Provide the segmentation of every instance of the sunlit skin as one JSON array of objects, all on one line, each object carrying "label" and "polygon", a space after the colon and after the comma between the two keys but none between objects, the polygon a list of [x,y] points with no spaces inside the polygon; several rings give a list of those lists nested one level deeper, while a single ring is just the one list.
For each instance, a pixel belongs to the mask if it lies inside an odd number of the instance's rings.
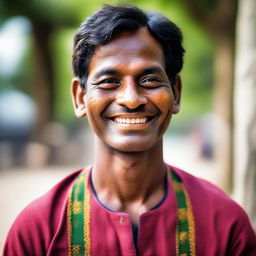
[{"label": "sunlit skin", "polygon": [[172,115],[178,113],[179,107],[181,84],[178,75],[175,85],[171,85],[165,70],[164,54],[161,45],[150,34],[145,27],[135,32],[123,32],[106,45],[96,47],[94,54],[90,61],[86,92],[81,89],[80,79],[74,78],[72,82],[72,93],[75,112],[78,117],[87,117],[91,128],[95,134],[96,157],[93,169],[93,183],[100,201],[112,210],[126,212],[130,215],[132,222],[136,224],[140,215],[160,202],[164,195],[164,179],[166,171],[162,155],[162,137],[168,126]]}]

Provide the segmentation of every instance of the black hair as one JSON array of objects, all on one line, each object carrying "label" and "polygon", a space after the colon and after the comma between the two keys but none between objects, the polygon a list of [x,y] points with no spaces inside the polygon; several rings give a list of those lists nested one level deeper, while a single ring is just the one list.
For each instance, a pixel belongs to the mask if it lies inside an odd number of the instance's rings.
[{"label": "black hair", "polygon": [[133,6],[115,6],[105,5],[86,19],[81,25],[74,38],[73,57],[72,64],[74,75],[80,78],[83,89],[85,89],[87,80],[89,63],[94,52],[95,46],[104,45],[111,41],[118,34],[125,31],[136,31],[141,28],[146,27],[153,37],[159,41],[163,48],[166,66],[166,72],[171,83],[174,84],[176,79],[176,75],[181,71],[183,64],[183,59],[184,51],[182,44],[183,37],[179,28],[170,20],[158,13],[154,12],[144,12],[138,8]]}]

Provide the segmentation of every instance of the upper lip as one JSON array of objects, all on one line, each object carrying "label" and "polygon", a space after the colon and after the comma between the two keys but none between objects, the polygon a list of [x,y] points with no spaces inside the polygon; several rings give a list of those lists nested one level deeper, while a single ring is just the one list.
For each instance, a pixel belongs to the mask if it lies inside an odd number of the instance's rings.
[{"label": "upper lip", "polygon": [[152,111],[139,111],[129,112],[131,113],[124,111],[106,111],[103,115],[107,118],[108,118],[112,119],[117,117],[120,118],[135,118],[154,117],[158,115],[159,115],[159,111],[155,110],[150,110]]},{"label": "upper lip", "polygon": [[130,118],[130,119],[134,118],[138,118],[153,117],[157,115],[148,114],[144,114],[140,113],[141,114],[134,114],[125,113],[121,114],[116,114],[109,116],[106,117],[111,119],[116,118]]}]

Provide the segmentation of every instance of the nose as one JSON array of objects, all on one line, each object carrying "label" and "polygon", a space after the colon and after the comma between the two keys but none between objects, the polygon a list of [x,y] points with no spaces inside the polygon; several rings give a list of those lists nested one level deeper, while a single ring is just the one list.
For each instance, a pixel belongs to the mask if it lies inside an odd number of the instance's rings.
[{"label": "nose", "polygon": [[147,103],[147,99],[142,90],[136,86],[136,82],[135,82],[131,80],[129,81],[127,81],[120,89],[116,98],[116,102],[120,105],[124,106],[130,109],[135,109],[138,107]]}]

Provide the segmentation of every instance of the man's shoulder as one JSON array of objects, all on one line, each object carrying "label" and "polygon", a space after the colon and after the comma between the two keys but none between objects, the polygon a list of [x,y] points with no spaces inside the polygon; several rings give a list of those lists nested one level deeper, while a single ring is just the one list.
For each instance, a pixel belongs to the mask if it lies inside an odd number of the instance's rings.
[{"label": "man's shoulder", "polygon": [[193,194],[193,192],[195,193],[199,193],[204,192],[205,194],[204,195],[210,196],[217,199],[222,199],[227,200],[225,199],[230,199],[230,197],[216,185],[215,185],[209,181],[206,180],[195,176],[179,168],[175,167],[171,167],[175,173],[182,181],[187,190]]},{"label": "man's shoulder", "polygon": [[207,206],[213,211],[217,213],[222,213],[227,214],[231,211],[233,216],[241,217],[242,215],[246,215],[244,211],[238,203],[236,202],[228,195],[217,186],[208,181],[190,174],[176,167],[172,167],[174,172],[180,177],[189,194],[194,205],[201,205]]},{"label": "man's shoulder", "polygon": [[[8,234],[5,245],[5,251],[7,256],[7,252],[14,253],[15,249],[17,251],[22,250],[21,245],[23,244],[27,251],[25,252],[33,254],[37,250],[44,252],[45,248],[49,246],[51,240],[62,221],[65,219],[66,205],[69,189],[72,183],[82,170],[78,170],[68,175],[59,182],[45,194],[33,201],[23,209],[14,222]],[[32,245],[30,241],[34,241]]]},{"label": "man's shoulder", "polygon": [[73,172],[65,177],[56,184],[47,192],[45,194],[34,200],[24,208],[18,216],[15,222],[16,223],[21,221],[23,225],[24,221],[26,221],[31,222],[29,221],[34,221],[37,216],[40,220],[42,216],[44,220],[52,211],[54,207],[55,209],[55,213],[60,211],[61,206],[64,204],[67,198],[68,189],[74,180],[77,176],[82,170],[78,170],[78,171]]},{"label": "man's shoulder", "polygon": [[203,179],[194,176],[177,168],[173,167],[173,171],[180,177],[187,191],[190,198],[195,220],[197,231],[200,237],[208,236],[208,241],[217,241],[220,236],[223,238],[218,243],[223,245],[223,247],[227,246],[228,255],[255,255],[255,251],[256,237],[249,220],[248,216],[241,206],[237,203],[229,196],[215,185]]}]

